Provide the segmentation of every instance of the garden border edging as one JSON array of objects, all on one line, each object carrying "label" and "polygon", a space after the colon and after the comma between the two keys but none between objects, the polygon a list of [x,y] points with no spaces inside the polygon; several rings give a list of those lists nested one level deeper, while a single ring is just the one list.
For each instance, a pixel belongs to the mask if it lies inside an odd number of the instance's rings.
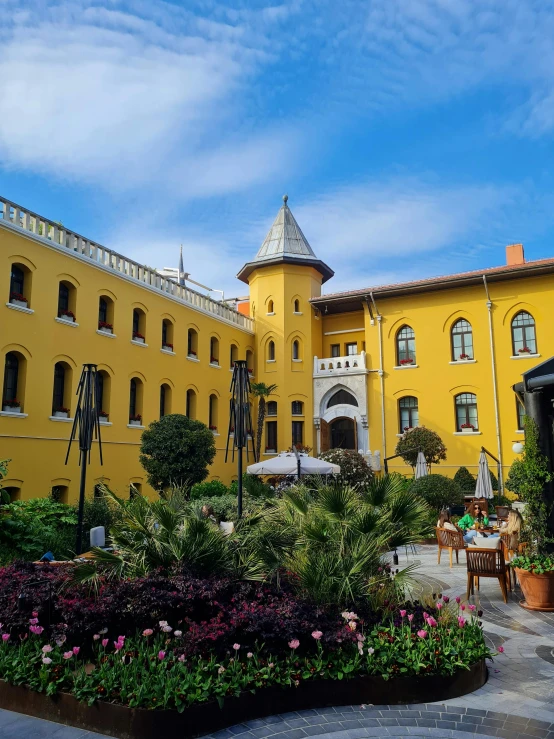
[{"label": "garden border edging", "polygon": [[345,680],[311,680],[304,682],[297,688],[282,688],[274,686],[226,699],[222,710],[215,702],[193,705],[184,711],[135,709],[121,705],[100,701],[91,706],[66,693],[50,697],[22,686],[14,686],[0,679],[0,708],[79,728],[110,735],[120,739],[157,739],[164,735],[190,739],[253,719],[289,712],[331,706],[362,704],[385,705],[426,703],[456,698],[472,692],[483,686],[489,677],[485,659],[465,670],[461,670],[451,676],[436,675],[401,677],[387,681],[377,676],[366,676]]}]

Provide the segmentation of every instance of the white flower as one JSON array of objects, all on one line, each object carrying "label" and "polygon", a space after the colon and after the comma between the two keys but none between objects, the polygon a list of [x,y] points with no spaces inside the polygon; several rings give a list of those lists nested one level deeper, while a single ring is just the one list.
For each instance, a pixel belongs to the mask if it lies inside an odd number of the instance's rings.
[{"label": "white flower", "polygon": [[182,636],[182,631],[178,630],[177,629],[174,633],[175,636],[178,637]]},{"label": "white flower", "polygon": [[374,654],[375,651],[374,648],[370,647],[367,649],[367,653],[370,655]]}]

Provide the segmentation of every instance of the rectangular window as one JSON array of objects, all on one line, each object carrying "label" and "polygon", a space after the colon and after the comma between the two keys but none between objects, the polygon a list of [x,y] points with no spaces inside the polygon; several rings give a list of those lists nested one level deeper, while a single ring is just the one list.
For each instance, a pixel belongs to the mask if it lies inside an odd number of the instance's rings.
[{"label": "rectangular window", "polygon": [[331,347],[331,357],[339,357],[340,355],[340,344],[332,344]]},{"label": "rectangular window", "polygon": [[523,405],[516,399],[517,423],[517,430],[524,430],[524,425],[525,409]]},{"label": "rectangular window", "polygon": [[53,397],[53,410],[54,412],[64,407],[65,374],[64,367],[58,363],[55,365]]},{"label": "rectangular window", "polygon": [[266,424],[266,451],[271,452],[277,452],[277,421],[268,421]]},{"label": "rectangular window", "polygon": [[302,421],[292,421],[292,441],[293,445],[299,445],[303,444],[303,425],[304,425]]},{"label": "rectangular window", "polygon": [[69,288],[61,282],[59,288],[58,308],[58,312],[60,315],[62,311],[69,311]]},{"label": "rectangular window", "polygon": [[355,355],[358,353],[357,348],[357,343],[355,342],[349,342],[351,343],[346,343],[345,347],[346,349],[346,355],[348,356]]}]

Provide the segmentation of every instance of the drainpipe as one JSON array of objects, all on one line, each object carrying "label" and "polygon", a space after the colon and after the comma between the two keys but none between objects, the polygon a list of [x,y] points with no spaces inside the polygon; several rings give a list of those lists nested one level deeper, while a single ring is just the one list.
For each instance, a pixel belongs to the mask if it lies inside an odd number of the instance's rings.
[{"label": "drainpipe", "polygon": [[377,307],[374,299],[373,292],[371,292],[370,297],[373,304],[378,324],[379,357],[380,366],[378,371],[380,379],[381,407],[382,446],[383,448],[383,459],[387,457],[386,436],[385,403],[384,371],[382,326],[382,317]]},{"label": "drainpipe", "polygon": [[498,391],[496,371],[495,354],[492,315],[492,302],[489,294],[486,276],[483,274],[483,279],[487,300],[489,331],[491,361],[495,415],[496,432],[499,463],[498,466],[499,476],[498,480],[499,484],[499,494],[503,494],[503,476],[502,453],[500,425],[498,397]]}]

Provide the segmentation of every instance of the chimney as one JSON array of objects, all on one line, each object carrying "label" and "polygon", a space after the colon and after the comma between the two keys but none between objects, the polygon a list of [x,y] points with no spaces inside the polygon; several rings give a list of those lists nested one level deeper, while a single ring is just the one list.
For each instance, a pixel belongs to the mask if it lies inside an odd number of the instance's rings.
[{"label": "chimney", "polygon": [[523,244],[519,243],[506,246],[506,262],[508,266],[521,265],[525,263],[524,253],[524,249]]}]

